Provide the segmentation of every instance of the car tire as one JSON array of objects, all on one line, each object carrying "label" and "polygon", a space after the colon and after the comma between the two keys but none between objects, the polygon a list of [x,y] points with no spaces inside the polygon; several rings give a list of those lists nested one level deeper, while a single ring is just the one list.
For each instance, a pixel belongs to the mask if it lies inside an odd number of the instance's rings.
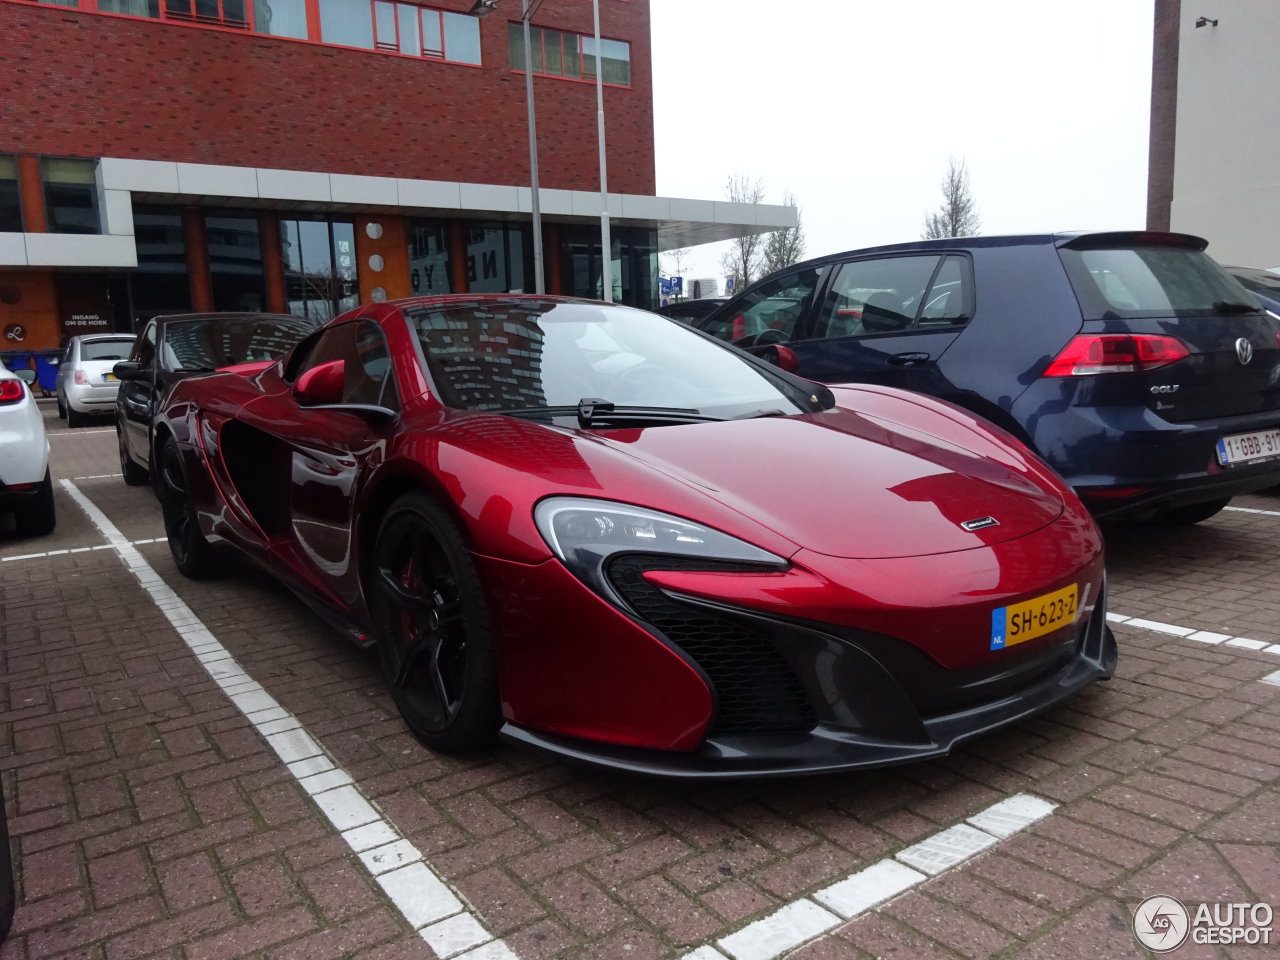
[{"label": "car tire", "polygon": [[69,405],[67,407],[67,426],[70,428],[76,428],[85,425],[88,419],[87,415],[81,413],[77,411]]},{"label": "car tire", "polygon": [[444,752],[468,752],[484,748],[493,741],[501,721],[496,667],[493,653],[491,618],[479,574],[460,529],[439,505],[423,493],[409,493],[395,501],[379,526],[368,577],[371,610],[375,625],[379,658],[391,695],[410,730],[429,747]]},{"label": "car tire", "polygon": [[57,410],[59,418],[66,421],[68,415],[66,406],[61,396],[57,396]]},{"label": "car tire", "polygon": [[42,536],[52,532],[56,524],[56,511],[51,476],[47,469],[46,473],[34,498],[15,512],[15,523],[17,534],[28,537]]},{"label": "car tire", "polygon": [[157,481],[166,535],[174,563],[182,574],[191,579],[208,579],[221,573],[224,566],[223,559],[208,542],[200,530],[197,515],[189,497],[182,458],[175,443],[169,442],[163,446],[159,457]]},{"label": "car tire", "polygon": [[1155,518],[1157,523],[1167,526],[1190,526],[1201,522],[1221,512],[1231,502],[1229,498],[1167,509]]},{"label": "car tire", "polygon": [[140,466],[129,456],[125,440],[121,431],[117,428],[119,452],[122,476],[126,484],[132,486],[141,486],[147,484],[150,478],[150,471],[146,468]]}]

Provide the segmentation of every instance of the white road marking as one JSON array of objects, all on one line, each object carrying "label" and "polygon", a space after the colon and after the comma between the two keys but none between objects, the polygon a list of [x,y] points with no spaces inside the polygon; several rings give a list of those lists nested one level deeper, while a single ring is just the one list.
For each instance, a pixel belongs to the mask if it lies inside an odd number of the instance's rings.
[{"label": "white road marking", "polygon": [[91,475],[69,478],[73,481],[78,481],[111,478],[118,478],[124,476],[120,473],[112,473],[110,474]]},{"label": "white road marking", "polygon": [[[111,549],[115,549],[115,545],[110,543],[87,547],[63,549],[38,553],[0,557],[0,563],[13,561],[33,559]],[[127,542],[131,545],[142,545],[165,542],[165,538],[152,538],[131,541]]]},{"label": "white road marking", "polygon": [[61,431],[48,431],[47,436],[52,437],[75,436],[83,436],[105,434],[115,434],[115,428],[87,430],[77,429],[73,431],[69,428]]},{"label": "white road marking", "polygon": [[1261,677],[1261,682],[1277,686],[1280,686],[1280,670],[1277,671],[1262,678]]},{"label": "white road marking", "polygon": [[1241,512],[1253,514],[1272,516],[1280,516],[1280,511],[1265,510],[1261,509],[1228,506],[1224,509],[1230,511]]},{"label": "white road marking", "polygon": [[466,902],[433,871],[421,854],[371,802],[327,753],[277,701],[252,679],[110,520],[72,481],[63,479],[62,486],[108,541],[106,548],[114,549],[212,678],[258,730],[368,869],[398,910],[440,958],[463,960],[519,960],[512,950],[490,934]]},{"label": "white road marking", "polygon": [[1107,616],[1108,621],[1172,635],[1185,639],[1212,645],[1220,645],[1253,650],[1280,656],[1280,645],[1254,639],[1233,636],[1178,626],[1109,612]]},{"label": "white road marking", "polygon": [[968,818],[966,822],[941,831],[897,853],[814,893],[811,898],[801,898],[717,941],[684,955],[683,960],[772,960],[813,941],[840,924],[851,919],[1009,837],[1050,814],[1057,805],[1026,793],[1008,797]]}]

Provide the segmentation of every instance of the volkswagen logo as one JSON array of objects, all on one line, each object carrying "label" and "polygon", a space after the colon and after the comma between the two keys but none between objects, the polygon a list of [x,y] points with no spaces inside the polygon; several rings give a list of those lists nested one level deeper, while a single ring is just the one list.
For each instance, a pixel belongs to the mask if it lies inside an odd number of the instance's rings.
[{"label": "volkswagen logo", "polygon": [[1240,363],[1245,366],[1251,362],[1253,355],[1253,348],[1251,342],[1246,338],[1240,337],[1235,343],[1236,353]]}]

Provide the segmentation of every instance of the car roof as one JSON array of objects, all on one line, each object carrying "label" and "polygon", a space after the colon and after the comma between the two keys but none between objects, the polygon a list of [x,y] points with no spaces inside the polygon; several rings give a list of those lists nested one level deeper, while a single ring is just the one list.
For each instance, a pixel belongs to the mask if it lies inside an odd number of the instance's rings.
[{"label": "car roof", "polygon": [[128,332],[117,332],[113,333],[104,333],[73,335],[68,341],[77,341],[84,342],[100,340],[136,339],[137,334]]},{"label": "car roof", "polygon": [[853,256],[902,252],[927,252],[931,251],[1035,245],[1073,246],[1099,244],[1114,242],[1138,244],[1151,243],[1191,247],[1203,250],[1207,245],[1207,240],[1188,234],[1147,231],[1065,231],[1053,233],[1033,234],[987,235],[920,240],[847,250],[797,263],[795,267],[821,266]]},{"label": "car roof", "polygon": [[187,321],[205,319],[215,320],[224,319],[273,319],[306,322],[307,318],[289,314],[283,314],[248,311],[232,311],[228,312],[213,312],[159,315],[153,317],[147,322],[155,322],[160,325],[172,322]]}]

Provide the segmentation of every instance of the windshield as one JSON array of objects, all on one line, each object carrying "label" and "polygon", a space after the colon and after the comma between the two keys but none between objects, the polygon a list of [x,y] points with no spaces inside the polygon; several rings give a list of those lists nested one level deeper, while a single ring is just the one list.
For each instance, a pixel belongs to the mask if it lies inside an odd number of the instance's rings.
[{"label": "windshield", "polygon": [[463,409],[500,412],[575,405],[584,398],[596,398],[621,406],[681,408],[723,418],[767,412],[800,413],[809,395],[774,377],[732,351],[702,337],[679,322],[634,309],[582,303],[556,303],[531,299],[494,300],[410,307],[404,311],[421,344],[432,377],[446,404]]},{"label": "windshield", "polygon": [[212,370],[241,363],[276,360],[315,329],[318,324],[302,318],[239,317],[203,317],[168,322],[163,325],[164,337],[161,363],[166,370]]},{"label": "windshield", "polygon": [[80,360],[85,361],[122,360],[128,357],[134,343],[134,337],[127,338],[102,340],[83,340],[80,344]]},{"label": "windshield", "polygon": [[1184,315],[1211,315],[1220,311],[1223,304],[1255,305],[1251,296],[1212,259],[1200,251],[1183,247],[1153,246],[1097,249],[1061,249],[1061,257],[1086,319],[1165,317]]}]

